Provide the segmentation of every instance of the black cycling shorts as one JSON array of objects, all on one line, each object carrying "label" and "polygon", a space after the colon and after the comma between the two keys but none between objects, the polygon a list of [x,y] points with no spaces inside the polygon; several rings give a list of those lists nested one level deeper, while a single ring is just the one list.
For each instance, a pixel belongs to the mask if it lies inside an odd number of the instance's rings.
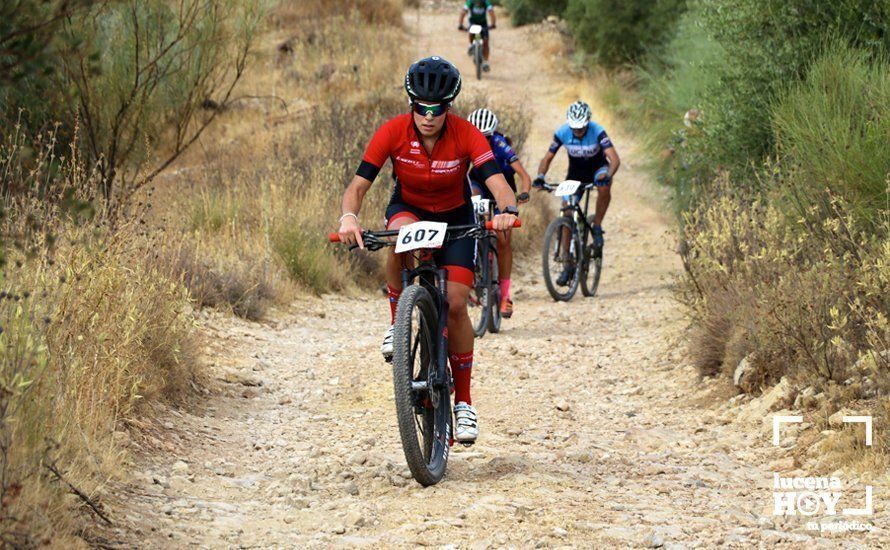
[{"label": "black cycling shorts", "polygon": [[[446,268],[448,272],[448,279],[472,287],[474,278],[476,248],[474,238],[466,238],[444,243],[442,247],[434,252],[433,257],[437,266]],[[393,221],[402,217],[409,217],[416,221],[444,222],[450,226],[472,224],[476,222],[471,204],[466,204],[450,211],[434,213],[400,202],[390,202],[385,212],[385,222],[388,229]]]}]

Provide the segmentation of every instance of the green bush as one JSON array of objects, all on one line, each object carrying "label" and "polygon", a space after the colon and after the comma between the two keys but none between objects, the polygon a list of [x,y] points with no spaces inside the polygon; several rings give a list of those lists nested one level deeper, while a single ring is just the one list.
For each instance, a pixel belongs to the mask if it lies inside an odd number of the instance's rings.
[{"label": "green bush", "polygon": [[700,23],[725,52],[724,62],[709,68],[716,73],[708,78],[714,85],[708,87],[702,101],[708,154],[714,164],[726,166],[742,166],[752,160],[758,160],[770,151],[773,143],[770,121],[771,103],[782,88],[802,78],[807,68],[820,53],[829,37],[838,36],[874,50],[890,45],[890,3],[870,0],[845,0],[834,2],[815,0],[716,0],[699,4]]},{"label": "green bush", "polygon": [[873,227],[880,223],[880,211],[886,211],[890,157],[887,147],[890,142],[890,61],[885,58],[870,61],[867,52],[833,43],[809,70],[805,81],[795,85],[783,94],[772,110],[774,132],[781,169],[792,189],[781,189],[785,196],[804,198],[798,203],[799,213],[805,211],[813,199],[828,189],[846,198],[858,219]]},{"label": "green bush", "polygon": [[669,37],[675,23],[685,9],[686,0],[633,0],[622,2],[612,2],[605,0],[569,0],[565,13],[565,17],[578,44],[586,51],[595,55],[599,63],[608,67],[613,67],[640,58],[649,51],[660,46]]},{"label": "green bush", "polygon": [[567,0],[505,0],[504,4],[510,12],[512,21],[515,26],[538,22],[550,15],[562,15],[566,7]]},{"label": "green bush", "polygon": [[658,180],[672,187],[679,211],[686,210],[702,188],[708,187],[712,172],[711,164],[704,154],[703,137],[700,121],[685,123],[684,115],[691,110],[699,110],[707,91],[717,85],[715,67],[723,62],[725,53],[717,42],[707,34],[699,23],[697,11],[687,11],[678,22],[675,33],[661,55],[649,58],[644,65],[638,66],[635,72],[638,79],[639,104],[628,110],[635,123],[645,127],[644,137],[646,145],[653,157],[658,159],[655,172]]}]

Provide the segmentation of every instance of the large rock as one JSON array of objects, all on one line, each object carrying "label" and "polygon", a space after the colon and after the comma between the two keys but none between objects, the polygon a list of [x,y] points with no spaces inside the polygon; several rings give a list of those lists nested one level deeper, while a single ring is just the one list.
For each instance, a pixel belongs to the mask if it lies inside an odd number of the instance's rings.
[{"label": "large rock", "polygon": [[859,413],[848,408],[843,408],[828,417],[829,427],[837,429],[843,428],[846,424],[842,421],[844,416],[855,416],[859,415]]},{"label": "large rock", "polygon": [[738,419],[742,421],[749,421],[759,423],[764,421],[771,412],[790,406],[793,401],[795,391],[792,385],[788,380],[787,377],[783,377],[778,384],[764,392],[760,397],[753,399],[742,408],[738,415]]},{"label": "large rock", "polygon": [[739,362],[734,372],[733,381],[735,386],[739,388],[746,393],[750,393],[756,390],[754,379],[755,369],[752,363],[752,355],[748,355]]}]

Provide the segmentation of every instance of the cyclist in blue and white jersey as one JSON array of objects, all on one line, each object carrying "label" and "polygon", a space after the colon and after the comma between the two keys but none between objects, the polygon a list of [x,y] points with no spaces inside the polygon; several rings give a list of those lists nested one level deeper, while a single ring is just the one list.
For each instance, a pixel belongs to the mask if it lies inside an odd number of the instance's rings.
[{"label": "cyclist in blue and white jersey", "polygon": [[[570,106],[567,113],[567,122],[557,129],[549,149],[540,163],[537,177],[534,182],[535,187],[545,184],[545,176],[555,155],[561,147],[565,147],[570,162],[566,180],[576,180],[585,184],[594,183],[597,188],[597,196],[594,221],[594,244],[601,248],[604,244],[602,222],[610,203],[612,178],[620,166],[620,159],[604,128],[599,124],[591,120],[591,111],[588,104],[579,100]],[[569,264],[557,280],[557,284],[564,287],[573,278],[575,266]],[[584,194],[583,184],[577,191],[579,197]]]}]

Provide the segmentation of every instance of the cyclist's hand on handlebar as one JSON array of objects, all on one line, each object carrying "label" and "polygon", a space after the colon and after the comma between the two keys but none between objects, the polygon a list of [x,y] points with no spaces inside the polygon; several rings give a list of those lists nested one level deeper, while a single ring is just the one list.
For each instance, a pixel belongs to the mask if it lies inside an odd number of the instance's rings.
[{"label": "cyclist's hand on handlebar", "polygon": [[546,182],[546,181],[543,176],[538,176],[533,182],[533,186],[540,189],[544,189]]},{"label": "cyclist's hand on handlebar", "polygon": [[468,29],[463,25],[462,24],[458,26],[458,30],[460,31],[464,31]]},{"label": "cyclist's hand on handlebar", "polygon": [[530,198],[529,193],[525,192],[523,192],[517,196],[517,201],[519,204],[523,204],[528,203]]},{"label": "cyclist's hand on handlebar", "polygon": [[495,216],[492,220],[492,229],[496,231],[502,231],[513,228],[514,224],[518,217],[512,214],[503,213]]},{"label": "cyclist's hand on handlebar", "polygon": [[362,229],[356,217],[349,215],[342,218],[338,233],[340,238],[340,242],[350,246],[357,245],[363,249],[364,245],[361,233],[362,233]]},{"label": "cyclist's hand on handlebar", "polygon": [[492,30],[497,28],[496,24],[494,24],[489,26],[489,30]]}]

